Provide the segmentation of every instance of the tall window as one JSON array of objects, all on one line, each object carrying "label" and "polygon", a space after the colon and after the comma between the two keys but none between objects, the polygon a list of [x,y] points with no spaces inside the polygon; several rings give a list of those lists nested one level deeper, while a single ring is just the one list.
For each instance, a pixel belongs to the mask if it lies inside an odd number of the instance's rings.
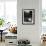
[{"label": "tall window", "polygon": [[5,10],[6,15],[5,13],[7,20],[8,22],[9,20],[9,22],[17,24],[17,0],[13,1],[6,1],[5,6],[6,10],[5,8],[6,12]]},{"label": "tall window", "polygon": [[42,0],[42,32],[45,33],[46,33],[46,0]]},{"label": "tall window", "polygon": [[9,0],[11,1],[7,0],[3,0],[5,1],[0,1],[0,18],[4,18],[7,24],[8,21],[9,22],[17,25],[17,0]]},{"label": "tall window", "polygon": [[46,0],[42,0],[42,26],[46,26]]},{"label": "tall window", "polygon": [[4,16],[4,2],[2,1],[0,1],[0,17]]}]

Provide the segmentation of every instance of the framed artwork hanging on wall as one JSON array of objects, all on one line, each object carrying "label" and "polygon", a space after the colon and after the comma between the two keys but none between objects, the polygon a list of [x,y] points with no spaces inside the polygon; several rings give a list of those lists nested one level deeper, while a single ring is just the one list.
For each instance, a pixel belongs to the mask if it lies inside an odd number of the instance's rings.
[{"label": "framed artwork hanging on wall", "polygon": [[22,24],[27,25],[31,25],[35,24],[35,9],[22,9]]}]

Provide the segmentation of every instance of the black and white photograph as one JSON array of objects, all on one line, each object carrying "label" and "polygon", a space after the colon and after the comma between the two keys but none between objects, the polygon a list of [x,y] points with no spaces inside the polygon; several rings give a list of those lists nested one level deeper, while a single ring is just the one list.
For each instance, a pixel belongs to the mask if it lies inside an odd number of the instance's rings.
[{"label": "black and white photograph", "polygon": [[31,24],[31,25],[35,23],[35,10],[33,9],[23,9],[22,12],[22,24],[26,25],[27,23],[27,25],[30,24]]}]

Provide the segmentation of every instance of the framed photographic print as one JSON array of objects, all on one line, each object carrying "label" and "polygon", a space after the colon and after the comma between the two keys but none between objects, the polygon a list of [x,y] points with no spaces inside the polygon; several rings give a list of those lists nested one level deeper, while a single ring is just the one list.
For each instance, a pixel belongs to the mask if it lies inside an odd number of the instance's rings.
[{"label": "framed photographic print", "polygon": [[30,25],[35,24],[35,9],[22,9],[22,24],[26,25]]}]

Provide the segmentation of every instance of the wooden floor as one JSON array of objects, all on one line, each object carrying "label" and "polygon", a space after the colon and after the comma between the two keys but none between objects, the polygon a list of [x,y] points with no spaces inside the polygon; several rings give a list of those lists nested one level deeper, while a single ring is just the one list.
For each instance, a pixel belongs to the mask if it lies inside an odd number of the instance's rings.
[{"label": "wooden floor", "polygon": [[0,40],[0,46],[5,46],[5,42],[3,41],[2,43]]},{"label": "wooden floor", "polygon": [[[5,41],[3,41],[1,42],[0,40],[0,46],[5,46]],[[45,44],[39,45],[42,46],[46,46],[46,42]],[[37,44],[33,44],[33,46],[39,46]]]}]

